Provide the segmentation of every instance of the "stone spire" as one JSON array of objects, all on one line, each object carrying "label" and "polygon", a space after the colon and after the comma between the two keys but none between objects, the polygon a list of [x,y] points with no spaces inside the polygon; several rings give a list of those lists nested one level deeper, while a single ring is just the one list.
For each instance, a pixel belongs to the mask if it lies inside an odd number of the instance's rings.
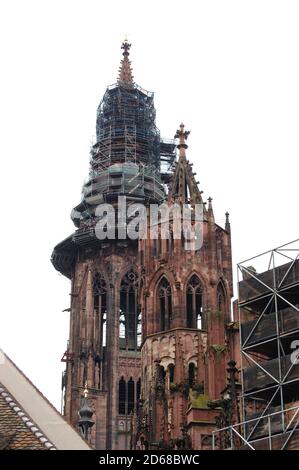
[{"label": "stone spire", "polygon": [[128,41],[126,37],[124,41],[122,44],[121,48],[123,51],[123,59],[121,60],[121,64],[119,70],[119,75],[117,81],[118,84],[125,87],[132,87],[134,83],[133,78],[131,65],[131,61],[129,59],[129,51],[131,47],[131,45]]},{"label": "stone spire", "polygon": [[174,137],[180,140],[177,146],[179,153],[179,157],[170,186],[168,196],[168,200],[172,202],[179,202],[183,204],[190,204],[192,205],[202,203],[202,199],[201,192],[198,187],[199,182],[195,178],[196,173],[193,173],[192,166],[186,158],[186,150],[188,147],[186,141],[191,131],[186,131],[184,124],[181,124]]}]

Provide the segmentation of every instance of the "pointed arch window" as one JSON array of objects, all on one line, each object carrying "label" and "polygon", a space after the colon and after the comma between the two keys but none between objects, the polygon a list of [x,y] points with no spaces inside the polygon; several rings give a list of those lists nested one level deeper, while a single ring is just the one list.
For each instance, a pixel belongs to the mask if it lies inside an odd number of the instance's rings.
[{"label": "pointed arch window", "polygon": [[120,303],[119,326],[120,349],[135,350],[141,345],[141,313],[138,306],[138,278],[135,272],[131,270],[124,277],[121,283],[120,292]]},{"label": "pointed arch window", "polygon": [[99,315],[100,347],[106,346],[106,332],[107,310],[107,289],[106,282],[104,278],[98,271],[95,275],[93,282],[94,309],[95,313]]},{"label": "pointed arch window", "polygon": [[161,321],[160,326],[161,324],[161,331],[167,330],[171,328],[172,314],[172,301],[171,288],[169,283],[167,279],[163,276],[159,283],[157,292],[158,294],[158,301],[160,317]]},{"label": "pointed arch window", "polygon": [[194,274],[189,280],[187,285],[186,294],[187,325],[188,328],[196,328],[200,329],[204,328],[203,305],[202,285],[197,275]]}]

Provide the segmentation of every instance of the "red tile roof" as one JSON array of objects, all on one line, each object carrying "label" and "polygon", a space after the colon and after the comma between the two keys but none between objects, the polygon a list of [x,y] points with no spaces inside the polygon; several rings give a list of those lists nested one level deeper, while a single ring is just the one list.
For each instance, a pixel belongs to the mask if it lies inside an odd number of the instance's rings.
[{"label": "red tile roof", "polygon": [[78,432],[73,428],[47,399],[42,394],[4,352],[0,348],[0,449],[19,449],[82,450],[91,450],[91,448]]},{"label": "red tile roof", "polygon": [[40,430],[25,413],[22,409],[11,396],[4,387],[0,383],[0,449],[27,449],[38,450],[55,449],[54,445],[48,440]]}]

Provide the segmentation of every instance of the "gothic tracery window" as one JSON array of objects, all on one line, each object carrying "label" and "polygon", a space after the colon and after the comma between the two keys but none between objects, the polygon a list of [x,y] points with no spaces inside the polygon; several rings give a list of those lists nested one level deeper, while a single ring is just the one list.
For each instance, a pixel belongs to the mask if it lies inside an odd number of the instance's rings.
[{"label": "gothic tracery window", "polygon": [[134,412],[136,406],[137,410],[140,397],[141,389],[141,382],[140,378],[135,382],[131,376],[127,382],[123,375],[118,383],[118,413],[121,415],[129,415]]},{"label": "gothic tracery window", "polygon": [[204,324],[202,300],[202,286],[198,276],[194,274],[191,277],[188,282],[186,292],[186,299],[187,321],[187,327],[192,328],[196,328],[200,329],[204,328]]},{"label": "gothic tracery window", "polygon": [[100,347],[106,346],[106,332],[107,310],[107,291],[106,282],[104,278],[98,271],[95,275],[93,282],[94,309],[95,313],[99,315],[100,344]]},{"label": "gothic tracery window", "polygon": [[163,276],[159,283],[157,292],[158,296],[158,300],[159,310],[161,322],[161,331],[163,331],[171,328],[172,312],[172,301],[171,288],[169,283],[167,279]]},{"label": "gothic tracery window", "polygon": [[122,280],[120,290],[120,301],[119,324],[120,349],[136,350],[141,345],[141,313],[139,310],[137,294],[138,296],[138,278],[135,272],[131,270],[132,271],[127,272]]}]

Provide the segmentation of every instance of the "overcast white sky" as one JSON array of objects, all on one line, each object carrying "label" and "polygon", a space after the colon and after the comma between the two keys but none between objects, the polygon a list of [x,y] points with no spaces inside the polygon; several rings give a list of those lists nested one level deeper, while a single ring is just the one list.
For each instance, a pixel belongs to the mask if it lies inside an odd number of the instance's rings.
[{"label": "overcast white sky", "polygon": [[1,224],[1,318],[0,345],[50,400],[60,409],[61,360],[68,336],[68,314],[61,311],[69,306],[70,283],[55,271],[50,262],[53,246],[74,231],[69,215],[71,210],[80,200],[81,185],[88,172],[90,142],[95,133],[96,108],[107,86],[115,82],[121,56],[120,46],[126,32],[132,45],[131,52],[135,80],[141,86],[155,93],[158,126],[163,137],[172,137],[182,120],[190,131],[188,157],[193,163],[205,197],[212,196],[217,220],[223,224],[226,209],[231,213],[234,263],[294,239],[298,238],[299,70],[299,2],[288,0],[152,1],[35,0],[1,0],[0,9],[1,84],[0,89],[0,137],[2,219]]}]

